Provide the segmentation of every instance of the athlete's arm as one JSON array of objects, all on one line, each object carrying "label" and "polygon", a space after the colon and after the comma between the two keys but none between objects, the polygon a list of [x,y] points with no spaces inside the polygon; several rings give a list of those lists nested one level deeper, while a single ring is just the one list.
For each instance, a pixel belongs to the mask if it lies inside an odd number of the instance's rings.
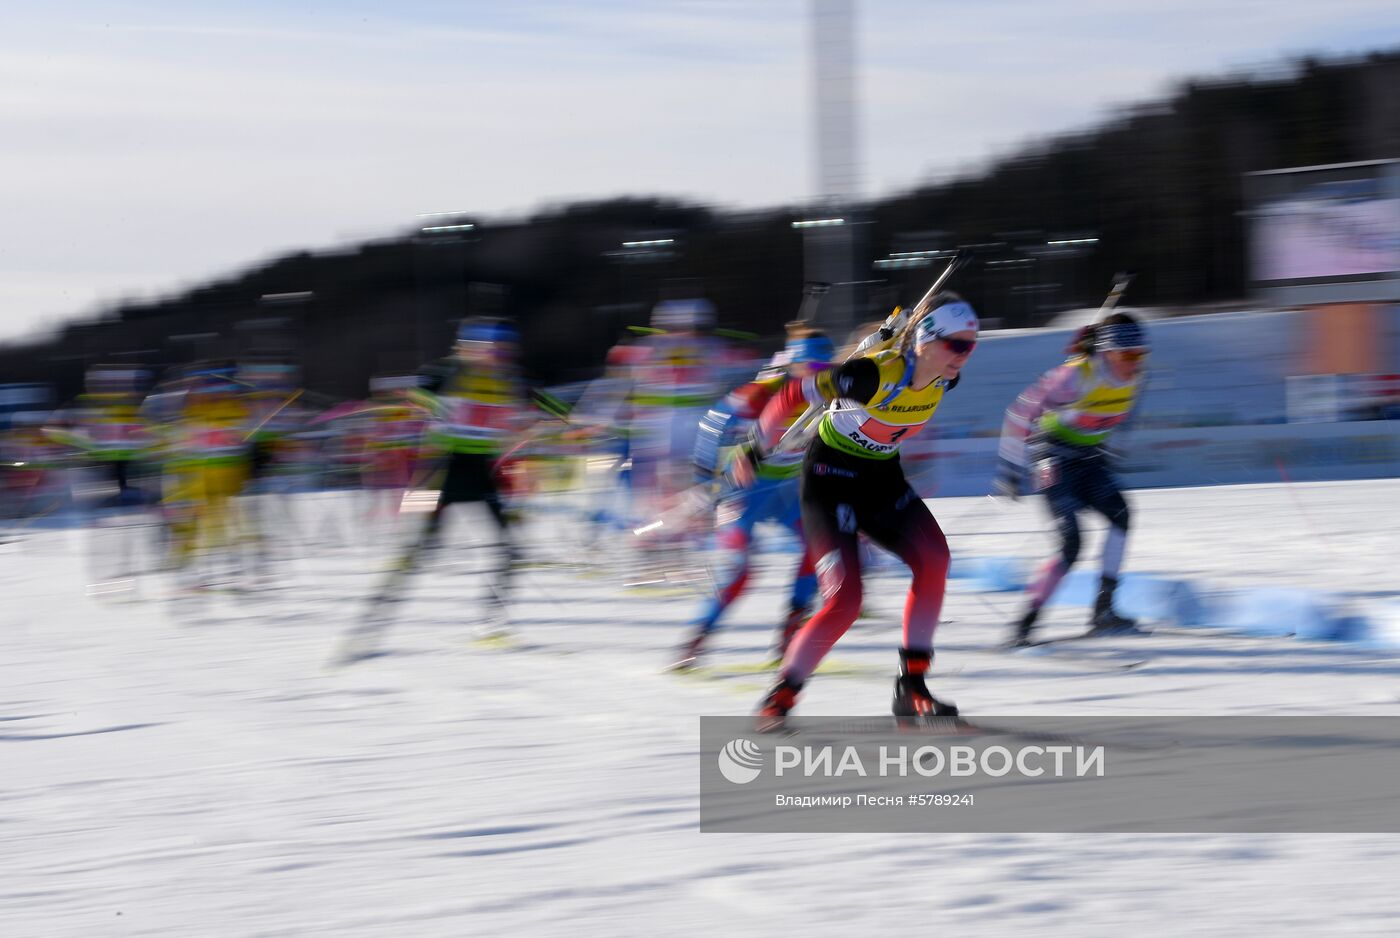
[{"label": "athlete's arm", "polygon": [[723,468],[722,461],[727,453],[734,447],[743,445],[748,439],[755,420],[775,394],[771,383],[753,381],[734,389],[701,419],[692,454],[697,483],[709,482]]},{"label": "athlete's arm", "polygon": [[1006,412],[997,454],[1003,463],[1021,470],[1026,465],[1026,443],[1044,413],[1073,402],[1081,395],[1079,372],[1071,363],[1065,363],[1045,373],[1038,381],[1021,393]]},{"label": "athlete's arm", "polygon": [[879,390],[880,380],[879,367],[873,359],[864,357],[850,360],[834,368],[822,371],[804,380],[804,395],[810,400],[819,400],[825,404],[838,399],[846,399],[862,405],[869,403]]}]

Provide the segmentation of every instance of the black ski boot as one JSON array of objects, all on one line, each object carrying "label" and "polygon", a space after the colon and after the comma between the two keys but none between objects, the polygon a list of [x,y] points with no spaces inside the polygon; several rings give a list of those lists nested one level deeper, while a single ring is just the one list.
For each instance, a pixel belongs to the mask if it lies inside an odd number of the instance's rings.
[{"label": "black ski boot", "polygon": [[791,681],[784,676],[770,691],[765,697],[755,718],[755,731],[761,733],[779,732],[785,728],[787,715],[794,706],[802,687],[801,683]]},{"label": "black ski boot", "polygon": [[1028,647],[1034,643],[1031,637],[1033,630],[1034,624],[1038,617],[1040,611],[1038,607],[1030,607],[1023,616],[1016,624],[1014,632],[1010,640],[1006,643],[1005,648],[1014,649]]},{"label": "black ski boot", "polygon": [[693,637],[684,644],[678,651],[676,658],[667,670],[676,671],[685,671],[697,667],[707,639],[709,634],[703,630],[697,630]]},{"label": "black ski boot", "polygon": [[913,651],[902,647],[899,651],[900,661],[900,673],[895,682],[892,706],[894,716],[903,718],[914,717],[924,718],[932,716],[957,716],[959,711],[953,703],[937,700],[926,687],[925,676],[931,667],[932,653]]},{"label": "black ski boot", "polygon": [[1118,582],[1117,578],[1103,576],[1100,585],[1087,636],[1102,636],[1146,634],[1145,630],[1139,628],[1137,621],[1119,614],[1113,608],[1113,598]]}]

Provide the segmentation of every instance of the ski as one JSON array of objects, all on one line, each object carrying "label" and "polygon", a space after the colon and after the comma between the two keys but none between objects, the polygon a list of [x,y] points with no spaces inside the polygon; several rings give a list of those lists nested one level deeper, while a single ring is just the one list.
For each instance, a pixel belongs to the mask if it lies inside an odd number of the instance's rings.
[{"label": "ski", "polygon": [[[757,675],[776,674],[781,665],[780,659],[758,662],[743,662],[732,664],[704,664],[670,665],[665,672],[683,676],[718,679],[747,677]],[[891,678],[894,673],[893,667],[847,661],[827,659],[821,663],[815,673],[824,677],[864,677]]]},{"label": "ski", "polygon": [[499,629],[473,636],[468,642],[468,647],[473,650],[491,652],[546,652],[553,656],[574,654],[574,649],[566,649],[527,640],[511,629]]},{"label": "ski", "polygon": [[1108,649],[1089,649],[1082,647],[1079,643],[1098,637],[1081,634],[1059,638],[1043,639],[1016,646],[1001,646],[998,650],[1011,655],[1023,657],[1043,657],[1062,660],[1067,663],[1103,668],[1109,670],[1132,670],[1149,663],[1150,657],[1132,655]]}]

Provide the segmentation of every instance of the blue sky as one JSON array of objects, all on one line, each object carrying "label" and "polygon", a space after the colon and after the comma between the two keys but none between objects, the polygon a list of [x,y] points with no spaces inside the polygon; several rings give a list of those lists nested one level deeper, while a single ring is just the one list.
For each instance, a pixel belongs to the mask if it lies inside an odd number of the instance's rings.
[{"label": "blue sky", "polygon": [[[7,223],[0,235],[0,338],[46,327],[125,297],[155,297],[294,249],[319,248],[405,229],[419,213],[454,210],[517,214],[550,202],[623,194],[670,194],[737,208],[797,203],[813,190],[806,0],[523,2],[95,2],[50,0],[0,12],[0,201]],[[916,0],[857,0],[862,187],[866,195],[884,195],[985,161],[1037,136],[1090,125],[1117,106],[1163,94],[1180,78],[1266,64],[1294,54],[1362,51],[1400,44],[1400,16],[1392,0],[1245,0],[1228,4],[1200,0],[941,3]]]}]

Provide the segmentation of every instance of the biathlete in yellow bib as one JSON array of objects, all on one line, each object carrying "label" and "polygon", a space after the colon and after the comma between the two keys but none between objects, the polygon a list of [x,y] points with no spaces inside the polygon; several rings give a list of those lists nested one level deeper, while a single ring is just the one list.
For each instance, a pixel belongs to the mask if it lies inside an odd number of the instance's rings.
[{"label": "biathlete in yellow bib", "polygon": [[943,601],[950,555],[945,537],[927,506],[906,481],[899,460],[899,447],[931,420],[945,394],[954,387],[976,343],[979,322],[973,308],[954,293],[942,293],[933,298],[929,312],[907,329],[896,348],[857,358],[808,378],[812,397],[829,403],[803,461],[800,498],[803,525],[816,566],[822,606],[800,629],[786,651],[778,682],[761,703],[756,728],[763,732],[780,728],[803,687],[828,651],[858,617],[863,600],[859,541],[861,532],[909,565],[914,578],[905,605],[899,675],[894,686],[893,712],[898,716],[957,714],[955,707],[932,696],[925,681],[933,656],[933,637]]},{"label": "biathlete in yellow bib", "polygon": [[1090,623],[1090,634],[1124,634],[1139,631],[1135,622],[1116,613],[1112,605],[1129,529],[1129,512],[1105,448],[1110,435],[1128,419],[1138,399],[1148,344],[1143,328],[1127,313],[1115,313],[1080,333],[1067,359],[1022,393],[1007,411],[999,451],[1001,468],[996,487],[998,494],[1016,497],[1029,470],[1036,491],[1044,494],[1060,538],[1060,551],[1047,563],[1030,586],[1026,611],[1016,624],[1010,643],[1013,647],[1030,644],[1033,626],[1043,607],[1078,557],[1081,541],[1078,516],[1085,508],[1099,513],[1110,523],[1103,547],[1100,587]]},{"label": "biathlete in yellow bib", "polygon": [[211,586],[209,569],[200,570],[194,561],[210,559],[222,552],[224,561],[236,568],[237,562],[231,553],[241,542],[247,530],[235,511],[234,502],[248,480],[251,453],[249,412],[226,368],[193,368],[170,394],[174,410],[171,421],[164,428],[163,458],[165,477],[163,505],[169,526],[171,559],[191,587]]}]

